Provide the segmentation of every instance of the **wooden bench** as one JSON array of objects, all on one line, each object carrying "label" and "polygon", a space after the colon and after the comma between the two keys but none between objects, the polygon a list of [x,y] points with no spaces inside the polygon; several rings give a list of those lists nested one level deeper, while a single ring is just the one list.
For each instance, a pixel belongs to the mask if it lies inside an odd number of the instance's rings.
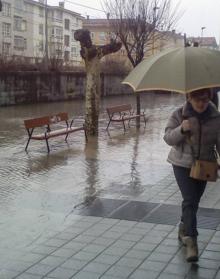
[{"label": "wooden bench", "polygon": [[141,118],[141,116],[144,120],[145,125],[146,127],[146,123],[147,119],[145,115],[145,112],[141,112],[141,114],[135,114],[132,108],[131,104],[124,104],[120,105],[109,107],[106,108],[109,117],[109,121],[106,129],[107,131],[111,122],[121,122],[123,123],[124,131],[126,130],[125,124],[126,120],[128,123],[129,128],[130,126],[130,122],[132,119]]},{"label": "wooden bench", "polygon": [[[72,127],[73,123],[73,119],[69,125],[69,120],[68,115],[66,112],[62,112],[55,115],[45,116],[43,117],[24,120],[24,124],[28,134],[28,140],[26,145],[25,150],[27,150],[30,140],[44,140],[46,141],[48,153],[50,152],[50,150],[48,140],[51,138],[59,136],[65,135],[65,140],[66,142],[69,134],[74,132],[83,130],[85,134],[86,142],[87,140],[87,136],[86,131],[84,125],[81,127]],[[35,128],[41,128],[45,128],[43,133],[35,134],[33,134]],[[58,125],[54,125],[61,122],[65,122],[65,128],[57,128]],[[53,126],[53,131],[52,129]]]}]

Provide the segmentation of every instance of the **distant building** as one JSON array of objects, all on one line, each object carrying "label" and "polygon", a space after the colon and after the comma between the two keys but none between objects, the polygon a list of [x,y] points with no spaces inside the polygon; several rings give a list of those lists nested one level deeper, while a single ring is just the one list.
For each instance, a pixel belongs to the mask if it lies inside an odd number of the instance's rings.
[{"label": "distant building", "polygon": [[[110,42],[110,38],[113,36],[111,28],[111,19],[107,18],[108,19],[92,19],[88,18],[83,20],[83,28],[88,29],[91,33],[91,37],[93,44],[98,45],[103,45]],[[158,31],[155,31],[155,40],[150,41],[146,49],[146,56],[154,54],[168,48],[183,46],[184,44],[184,38],[181,34],[177,34],[174,29],[173,31],[168,31],[163,33],[164,36],[158,36]],[[129,64],[125,48],[123,47],[117,52],[106,57],[107,60],[114,57],[117,61],[121,61],[121,60],[125,61]],[[159,38],[161,39],[156,39]]]},{"label": "distant building", "polygon": [[218,49],[218,44],[217,46],[216,38],[214,37],[190,37],[186,39],[192,44],[195,42],[197,42],[199,45],[201,47],[213,49]]},{"label": "distant building", "polygon": [[[35,61],[42,60],[45,54],[45,44],[46,40],[45,31],[45,16],[46,6],[44,0],[39,0],[39,2],[32,0],[2,0],[2,10],[0,18],[0,55],[6,58],[24,59],[30,61]],[[79,14],[68,10],[64,8],[64,2],[60,2],[58,6],[47,6],[48,14],[47,26],[48,30],[48,50],[49,58],[55,57],[63,59],[68,63],[78,64],[81,62],[80,51],[80,44],[74,40],[74,30],[82,28],[82,21],[83,17]]]},{"label": "distant building", "polygon": [[[108,19],[101,19],[99,18],[95,19],[91,19],[87,17],[88,18],[83,20],[83,28],[90,30],[90,34],[93,44],[99,46],[104,45],[110,43],[111,38],[115,37],[114,36],[112,32],[110,24],[112,19],[106,18]],[[112,59],[114,59],[118,61],[118,62],[122,62],[126,63],[130,66],[130,63],[127,58],[126,52],[124,47],[122,46],[120,50],[115,53],[110,54],[104,57],[102,61],[108,61]]]}]

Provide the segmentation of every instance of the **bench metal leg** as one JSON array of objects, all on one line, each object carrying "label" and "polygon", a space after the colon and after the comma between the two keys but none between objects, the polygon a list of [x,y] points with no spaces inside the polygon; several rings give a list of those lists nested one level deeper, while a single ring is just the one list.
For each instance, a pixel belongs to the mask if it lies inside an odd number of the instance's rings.
[{"label": "bench metal leg", "polygon": [[25,150],[26,152],[31,138],[32,137],[29,137],[25,148]]},{"label": "bench metal leg", "polygon": [[26,152],[31,138],[29,138],[26,145],[25,150]]},{"label": "bench metal leg", "polygon": [[69,133],[67,133],[65,139],[66,143],[67,141],[67,140]]},{"label": "bench metal leg", "polygon": [[125,122],[126,121],[122,120],[124,129],[124,133],[126,131]]},{"label": "bench metal leg", "polygon": [[147,117],[146,119],[145,115],[143,115],[145,126],[146,128]]},{"label": "bench metal leg", "polygon": [[48,144],[48,139],[47,138],[45,139],[46,141],[48,153],[50,152],[49,143]]},{"label": "bench metal leg", "polygon": [[29,136],[25,149],[26,152],[28,147],[28,146],[31,139],[32,133],[33,135],[34,128],[30,129],[32,130],[26,129],[28,134],[28,138]]},{"label": "bench metal leg", "polygon": [[84,128],[84,132],[86,140],[87,143],[88,140],[88,138],[85,126]]},{"label": "bench metal leg", "polygon": [[109,120],[106,130],[108,130],[111,120]]},{"label": "bench metal leg", "polygon": [[128,126],[130,129],[130,123],[131,119],[129,119],[128,122]]}]

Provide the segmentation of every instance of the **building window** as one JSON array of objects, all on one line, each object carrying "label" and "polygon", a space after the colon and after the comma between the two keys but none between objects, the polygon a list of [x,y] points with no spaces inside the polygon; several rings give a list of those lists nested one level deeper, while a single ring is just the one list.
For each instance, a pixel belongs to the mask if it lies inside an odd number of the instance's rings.
[{"label": "building window", "polygon": [[65,35],[64,38],[64,45],[67,47],[69,47],[70,43],[70,39],[69,35]]},{"label": "building window", "polygon": [[14,19],[14,30],[17,31],[27,31],[27,21],[22,19],[23,18],[19,17],[15,16]]},{"label": "building window", "polygon": [[44,24],[39,24],[39,34],[42,35],[44,34],[43,25]]},{"label": "building window", "polygon": [[56,38],[61,39],[62,39],[63,35],[63,31],[62,28],[56,28],[56,36],[55,34]]},{"label": "building window", "polygon": [[52,55],[59,59],[63,58],[62,57],[62,52],[63,54],[62,49],[62,44],[60,43],[54,43],[56,44],[52,44],[51,47],[51,51]]},{"label": "building window", "polygon": [[75,30],[71,30],[71,41],[74,42],[75,42],[75,40],[74,36]]},{"label": "building window", "polygon": [[7,23],[4,23],[3,21],[2,26],[2,33],[3,37],[11,37],[11,24]]},{"label": "building window", "polygon": [[71,47],[71,56],[72,58],[77,56],[76,49],[77,51],[76,47]]},{"label": "building window", "polygon": [[27,31],[27,21],[26,20],[22,20],[22,28],[21,26],[22,30],[23,31]]},{"label": "building window", "polygon": [[10,43],[7,43],[3,42],[2,47],[2,53],[5,55],[9,55],[10,53]]},{"label": "building window", "polygon": [[16,1],[14,3],[14,7],[16,11],[16,13],[22,14],[21,13],[23,12],[24,8],[24,2],[21,0],[13,0]]},{"label": "building window", "polygon": [[20,36],[15,36],[14,39],[14,48],[17,50],[23,50],[27,48],[27,43],[26,39]]},{"label": "building window", "polygon": [[53,37],[54,37],[58,39],[62,39],[63,33],[63,29],[58,27],[53,27],[51,31],[52,38]]},{"label": "building window", "polygon": [[40,7],[39,8],[39,15],[40,17],[44,17],[44,8]]},{"label": "building window", "polygon": [[23,41],[24,43],[24,49],[27,49],[27,41],[24,37]]},{"label": "building window", "polygon": [[65,29],[68,30],[70,29],[70,20],[69,19],[65,19]]},{"label": "building window", "polygon": [[59,59],[63,58],[62,57],[62,51],[58,49],[57,51],[56,49],[56,57]]},{"label": "building window", "polygon": [[39,41],[38,50],[41,52],[43,52],[43,41]]},{"label": "building window", "polygon": [[19,31],[21,31],[22,19],[21,17],[14,17],[14,30]]},{"label": "building window", "polygon": [[53,21],[62,22],[63,18],[63,15],[61,11],[52,11],[52,19]]},{"label": "building window", "polygon": [[104,32],[100,32],[99,34],[99,38],[102,42],[103,41],[107,38],[106,37]]},{"label": "building window", "polygon": [[64,59],[65,61],[69,61],[69,53],[70,55],[69,51],[65,51],[64,54]]},{"label": "building window", "polygon": [[4,2],[2,4],[2,15],[5,16],[10,17],[11,15],[11,4]]}]

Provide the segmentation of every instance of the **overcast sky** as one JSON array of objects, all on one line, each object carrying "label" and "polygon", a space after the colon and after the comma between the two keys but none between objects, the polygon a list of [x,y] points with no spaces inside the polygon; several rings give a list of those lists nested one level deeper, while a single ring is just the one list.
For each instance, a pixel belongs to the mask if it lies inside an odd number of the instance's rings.
[{"label": "overcast sky", "polygon": [[[178,32],[185,33],[189,36],[201,36],[201,27],[206,27],[203,31],[203,36],[215,36],[218,44],[219,43],[220,31],[220,0],[181,0],[180,9],[185,12],[182,17],[178,23],[176,30]],[[105,17],[105,14],[103,12],[95,10],[96,9],[102,10],[101,2],[102,0],[65,0],[65,7],[76,12],[80,13],[81,15],[86,17],[88,15],[92,18]],[[49,5],[58,5],[59,0],[47,0]],[[174,5],[180,0],[172,0]],[[87,7],[83,7],[79,5],[89,6]]]}]

